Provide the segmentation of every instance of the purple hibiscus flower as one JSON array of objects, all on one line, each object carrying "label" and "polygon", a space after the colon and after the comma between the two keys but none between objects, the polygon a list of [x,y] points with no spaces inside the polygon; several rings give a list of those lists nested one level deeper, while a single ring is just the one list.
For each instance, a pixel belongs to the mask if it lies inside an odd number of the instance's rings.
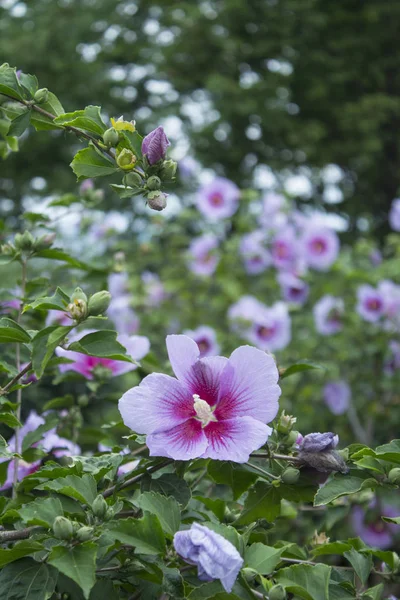
[{"label": "purple hibiscus flower", "polygon": [[141,278],[144,285],[145,290],[146,294],[146,302],[147,306],[154,307],[158,306],[166,299],[167,295],[163,284],[160,279],[158,275],[149,271],[142,272]]},{"label": "purple hibiscus flower", "polygon": [[150,132],[147,136],[145,136],[142,142],[142,154],[146,156],[148,161],[150,165],[153,165],[159,161],[165,158],[166,151],[170,143],[164,131],[163,127],[159,126],[154,130]]},{"label": "purple hibiscus flower", "polygon": [[200,358],[207,356],[212,356],[217,355],[220,350],[220,347],[217,341],[216,333],[214,329],[208,326],[200,326],[194,330],[186,330],[182,333],[187,336],[194,340],[197,344],[199,348],[200,352]]},{"label": "purple hibiscus flower", "polygon": [[293,270],[299,257],[298,241],[297,240],[294,228],[292,226],[288,226],[281,229],[272,240],[271,251],[273,263],[276,268],[280,270]]},{"label": "purple hibiscus flower", "polygon": [[256,314],[263,311],[266,307],[254,297],[249,295],[241,297],[238,301],[229,308],[228,313],[228,317],[232,324],[235,331],[242,331],[243,326],[248,327],[252,322]]},{"label": "purple hibiscus flower", "polygon": [[278,273],[277,279],[281,287],[282,294],[285,301],[298,305],[302,305],[306,302],[309,292],[309,287],[307,283],[290,273],[283,271]]},{"label": "purple hibiscus flower", "polygon": [[351,513],[351,521],[354,532],[368,545],[377,548],[384,549],[389,548],[393,545],[394,537],[398,530],[398,525],[385,522],[381,519],[381,514],[390,517],[396,517],[398,514],[398,510],[387,504],[383,504],[381,511],[377,512],[376,507],[376,502],[372,501],[367,510],[360,506],[355,506]]},{"label": "purple hibiscus flower", "polygon": [[243,463],[247,461],[251,452],[261,447],[267,440],[272,430],[266,423],[271,422],[278,412],[278,401],[281,391],[277,383],[279,378],[278,370],[272,357],[252,347],[244,346],[235,350],[229,359],[220,356],[199,358],[200,352],[196,343],[185,335],[169,335],[166,340],[169,357],[176,378],[161,374],[151,374],[144,378],[140,385],[127,391],[119,401],[119,409],[125,424],[136,432],[147,434],[147,443],[151,456],[166,456],[176,460],[188,460],[199,457]]},{"label": "purple hibiscus flower", "polygon": [[376,289],[369,285],[360,285],[357,291],[357,296],[358,302],[356,308],[359,315],[365,320],[369,322],[378,322],[384,314],[386,308],[384,295],[380,289]]},{"label": "purple hibiscus flower", "polygon": [[400,231],[400,198],[397,198],[392,201],[391,207],[389,213],[389,223],[391,228],[395,231]]},{"label": "purple hibiscus flower", "polygon": [[317,453],[335,449],[338,444],[339,440],[338,435],[331,432],[327,432],[323,433],[316,432],[314,433],[310,433],[303,437],[299,445],[299,450],[306,452]]},{"label": "purple hibiscus flower", "polygon": [[198,210],[206,217],[214,221],[230,217],[238,210],[240,192],[239,188],[231,181],[225,178],[218,177],[211,182],[202,186],[198,192],[196,202]]},{"label": "purple hibiscus flower", "polygon": [[196,523],[192,523],[190,530],[180,531],[175,534],[173,542],[176,551],[186,562],[197,566],[199,579],[205,581],[210,581],[215,579],[219,579],[226,592],[230,593],[237,578],[239,572],[243,564],[243,559],[233,544],[220,535],[206,527]]},{"label": "purple hibiscus flower", "polygon": [[389,352],[384,364],[384,371],[386,375],[392,376],[400,367],[400,343],[392,339],[389,343]]},{"label": "purple hibiscus flower", "polygon": [[291,339],[291,321],[286,304],[282,302],[278,302],[270,307],[265,307],[254,316],[252,325],[247,336],[248,340],[262,350],[266,350],[272,352],[283,349],[288,345]]},{"label": "purple hibiscus flower", "polygon": [[190,270],[197,275],[208,276],[213,274],[218,264],[219,260],[216,250],[218,247],[218,238],[211,234],[205,234],[192,240],[188,250],[190,258],[189,265]]},{"label": "purple hibiscus flower", "polygon": [[273,229],[282,228],[287,222],[287,215],[282,211],[285,208],[286,200],[284,196],[275,192],[267,192],[262,199],[262,212],[258,220],[261,226],[269,230]]},{"label": "purple hibiscus flower", "polygon": [[[59,369],[63,373],[71,370],[81,374],[87,379],[91,380],[94,376],[95,367],[102,366],[110,370],[113,376],[122,375],[137,368],[137,364],[117,360],[86,355],[79,352],[66,350],[58,346],[56,353],[58,356],[72,360],[74,362],[59,365]],[[145,356],[149,351],[150,345],[148,338],[141,336],[130,336],[122,334],[118,336],[117,340],[125,347],[129,356],[135,360],[139,360]],[[83,330],[70,337],[69,342],[71,343],[80,339],[84,336],[94,332],[94,330]]]},{"label": "purple hibiscus flower", "polygon": [[240,253],[244,261],[244,265],[248,274],[259,274],[266,270],[266,268],[270,266],[272,261],[271,256],[267,249],[262,245],[265,240],[265,234],[261,231],[254,231],[243,236],[240,243]]},{"label": "purple hibiscus flower", "polygon": [[125,271],[118,272],[112,273],[108,276],[108,289],[112,296],[114,298],[122,296],[129,292],[129,282],[128,273]]},{"label": "purple hibiscus flower", "polygon": [[139,328],[139,320],[136,314],[130,305],[131,303],[131,298],[127,295],[123,295],[123,296],[112,298],[110,305],[107,311],[107,315],[113,322],[118,333],[122,335],[131,335],[137,332]]},{"label": "purple hibiscus flower", "polygon": [[346,381],[342,380],[332,381],[326,384],[323,391],[323,397],[326,404],[334,415],[340,415],[344,413],[348,410],[351,397],[351,390]]},{"label": "purple hibiscus flower", "polygon": [[316,225],[309,225],[304,230],[300,241],[303,256],[306,262],[311,268],[322,271],[327,271],[337,258],[340,247],[339,238],[335,232],[325,227],[320,227]]},{"label": "purple hibiscus flower", "polygon": [[314,306],[313,311],[316,329],[321,335],[331,335],[340,331],[343,326],[342,320],[344,312],[344,303],[342,299],[328,295],[321,298]]}]

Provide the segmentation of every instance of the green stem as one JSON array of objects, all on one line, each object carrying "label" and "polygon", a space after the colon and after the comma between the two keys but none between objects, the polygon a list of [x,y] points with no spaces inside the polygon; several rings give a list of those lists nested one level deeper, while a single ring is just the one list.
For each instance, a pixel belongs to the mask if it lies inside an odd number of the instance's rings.
[{"label": "green stem", "polygon": [[245,463],[247,466],[259,472],[266,477],[271,480],[280,480],[280,477],[274,475],[265,470],[260,467],[249,462]]},{"label": "green stem", "polygon": [[114,494],[115,491],[124,489],[134,484],[142,478],[147,474],[150,474],[157,471],[161,469],[172,462],[170,459],[169,459],[162,462],[147,469],[133,477],[120,484],[117,484],[107,489],[103,493],[103,497],[106,498]]},{"label": "green stem", "polygon": [[0,390],[0,395],[3,395],[7,393],[13,386],[16,383],[32,368],[32,362],[30,362],[5,386],[5,387]]}]

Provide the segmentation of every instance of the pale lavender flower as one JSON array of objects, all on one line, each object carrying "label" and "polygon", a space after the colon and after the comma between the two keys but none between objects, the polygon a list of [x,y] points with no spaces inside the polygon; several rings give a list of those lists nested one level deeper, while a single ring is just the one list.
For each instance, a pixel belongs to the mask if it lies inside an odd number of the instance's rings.
[{"label": "pale lavender flower", "polygon": [[123,295],[118,297],[112,298],[110,305],[107,311],[107,315],[113,322],[118,333],[124,335],[131,335],[136,333],[139,328],[139,320],[135,312],[131,307],[131,298],[127,295]]},{"label": "pale lavender flower", "polygon": [[400,198],[397,198],[392,201],[391,207],[389,213],[389,223],[391,228],[395,231],[400,231]]},{"label": "pale lavender flower", "polygon": [[339,239],[336,233],[332,230],[325,227],[321,227],[314,224],[306,227],[301,237],[300,242],[304,258],[306,262],[311,268],[322,271],[327,271],[337,258],[340,247]]},{"label": "pale lavender flower", "polygon": [[[82,353],[68,350],[58,347],[56,350],[56,355],[73,361],[72,363],[60,364],[59,368],[62,373],[69,371],[75,371],[90,380],[94,378],[94,371],[99,365],[110,370],[113,376],[122,375],[137,368],[136,364],[128,362],[117,360],[86,355]],[[150,347],[150,343],[147,337],[141,336],[130,336],[121,334],[116,339],[126,348],[128,356],[135,360],[139,360],[145,356],[149,351]],[[83,330],[70,337],[69,342],[71,343],[79,340],[84,336],[94,332],[94,330]]]},{"label": "pale lavender flower", "polygon": [[88,192],[93,190],[94,188],[94,184],[92,179],[87,179],[83,181],[79,187],[79,192],[81,196],[85,196],[87,193]]},{"label": "pale lavender flower", "polygon": [[291,339],[291,321],[286,304],[282,302],[278,302],[270,307],[264,307],[263,310],[254,315],[252,320],[252,324],[247,334],[246,339],[262,350],[272,352],[283,349],[288,345]]},{"label": "pale lavender flower", "polygon": [[392,280],[384,280],[378,283],[378,290],[384,301],[384,307],[386,320],[383,327],[387,330],[400,330],[400,286],[395,284]]},{"label": "pale lavender flower", "polygon": [[[117,472],[118,476],[122,476],[132,471],[137,467],[140,462],[140,459],[136,459],[125,463],[119,466]],[[112,448],[102,443],[98,443],[98,450],[101,452],[112,452]],[[125,448],[120,451],[119,455],[124,456],[130,454],[131,450],[129,448]]]},{"label": "pale lavender flower", "polygon": [[323,392],[324,401],[334,415],[340,415],[346,412],[349,407],[351,396],[351,390],[346,381],[342,380],[332,381],[325,385]]},{"label": "pale lavender flower", "polygon": [[390,517],[396,517],[398,514],[398,510],[387,504],[383,504],[381,511],[377,512],[376,507],[376,502],[373,500],[367,510],[360,506],[355,506],[351,513],[351,521],[354,532],[358,536],[368,545],[377,548],[383,549],[390,548],[393,544],[395,535],[398,529],[397,525],[385,522],[381,519],[381,514]]},{"label": "pale lavender flower", "polygon": [[228,318],[231,322],[235,331],[239,331],[246,327],[250,326],[256,314],[263,311],[266,307],[265,305],[260,302],[254,297],[249,295],[246,295],[241,297],[238,301],[231,306],[228,311]]},{"label": "pale lavender flower", "polygon": [[201,457],[242,463],[248,461],[250,453],[264,445],[273,430],[266,424],[273,420],[278,410],[278,401],[281,391],[278,383],[279,375],[273,357],[252,347],[244,346],[236,349],[229,359],[219,356],[200,358],[199,348],[193,340],[183,335],[169,335],[166,340],[169,358],[177,379],[167,375],[155,373],[145,377],[139,385],[127,391],[119,401],[119,409],[125,424],[135,432],[147,434],[147,443],[151,456],[164,456],[177,460],[188,460]]},{"label": "pale lavender flower", "polygon": [[343,326],[344,303],[342,299],[328,295],[321,298],[314,306],[313,311],[316,329],[321,335],[331,335],[340,331]]},{"label": "pale lavender flower", "polygon": [[231,181],[225,178],[218,177],[211,182],[202,186],[199,190],[197,194],[196,202],[198,210],[206,217],[214,221],[231,217],[237,211],[239,203],[240,191],[238,187]]},{"label": "pale lavender flower", "polygon": [[272,241],[271,250],[273,263],[276,268],[280,270],[293,270],[299,257],[299,249],[295,231],[292,226],[287,226],[280,230],[276,235]]},{"label": "pale lavender flower", "polygon": [[149,271],[142,272],[141,278],[143,282],[146,294],[146,304],[151,307],[156,307],[160,305],[167,297],[166,293],[165,288],[158,275]]},{"label": "pale lavender flower", "polygon": [[220,347],[217,341],[216,333],[214,329],[208,326],[200,326],[194,330],[186,330],[182,333],[187,336],[194,340],[198,346],[200,351],[200,358],[207,356],[212,356],[217,355],[220,351]]},{"label": "pale lavender flower", "polygon": [[164,131],[163,127],[159,126],[154,130],[150,132],[147,136],[145,136],[142,142],[142,154],[146,156],[149,164],[152,165],[165,158],[166,151],[170,143]]},{"label": "pale lavender flower", "polygon": [[244,265],[248,274],[259,274],[266,270],[266,268],[270,266],[272,261],[270,254],[263,244],[265,240],[265,236],[264,232],[257,230],[243,236],[240,243],[240,253],[244,261]]},{"label": "pale lavender flower", "polygon": [[46,327],[53,325],[66,326],[70,326],[72,323],[72,319],[70,315],[65,312],[60,311],[56,310],[48,310],[45,323]]},{"label": "pale lavender flower", "polygon": [[366,321],[375,323],[381,319],[385,312],[385,298],[380,289],[376,289],[369,285],[360,285],[357,291],[358,302],[356,308],[359,315]]},{"label": "pale lavender flower", "polygon": [[278,273],[277,279],[281,287],[282,294],[285,301],[293,303],[293,304],[302,305],[306,302],[309,292],[309,285],[294,275],[288,272],[283,271]]},{"label": "pale lavender flower", "polygon": [[299,446],[299,450],[305,452],[316,453],[323,452],[335,449],[338,444],[339,440],[338,435],[331,432],[327,432],[323,433],[315,432],[317,433],[311,433],[304,436]]},{"label": "pale lavender flower", "polygon": [[188,156],[189,157],[185,157],[179,161],[178,166],[180,176],[184,179],[188,179],[192,177],[197,169],[198,163],[192,157]]},{"label": "pale lavender flower", "polygon": [[211,234],[205,234],[192,240],[188,250],[189,252],[189,267],[192,272],[198,275],[209,276],[213,274],[219,262],[219,258],[216,252],[218,245],[218,238]]},{"label": "pale lavender flower", "polygon": [[180,531],[175,534],[173,542],[176,551],[184,560],[190,564],[196,565],[198,569],[198,578],[203,581],[208,581],[216,579],[220,580],[223,587],[227,593],[231,592],[240,570],[243,564],[243,559],[233,544],[223,537],[208,528],[197,523],[193,523],[189,530]]},{"label": "pale lavender flower", "polygon": [[262,199],[262,212],[258,219],[261,226],[269,230],[283,227],[287,221],[287,215],[281,211],[285,208],[286,200],[284,196],[275,192],[267,192]]},{"label": "pale lavender flower", "polygon": [[382,254],[377,248],[376,248],[371,251],[369,255],[369,259],[372,265],[372,266],[376,267],[380,265],[381,264],[383,259]]},{"label": "pale lavender flower", "polygon": [[400,369],[400,343],[392,339],[389,343],[389,355],[386,359],[384,363],[384,371],[387,375],[392,376],[396,371]]},{"label": "pale lavender flower", "polygon": [[108,289],[113,299],[124,295],[129,293],[129,280],[127,271],[123,271],[119,272],[111,273],[108,277]]}]

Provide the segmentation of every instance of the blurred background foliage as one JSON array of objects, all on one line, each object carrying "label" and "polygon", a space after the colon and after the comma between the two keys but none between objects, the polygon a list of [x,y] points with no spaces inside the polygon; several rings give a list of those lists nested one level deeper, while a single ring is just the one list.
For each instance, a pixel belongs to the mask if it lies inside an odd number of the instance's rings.
[{"label": "blurred background foliage", "polygon": [[[317,0],[223,0],[180,2],[157,0],[37,0],[27,3],[11,0],[1,0],[0,5],[0,59],[38,76],[40,85],[49,87],[61,100],[67,112],[92,103],[101,105],[105,115],[136,118],[144,131],[164,121],[179,159],[186,155],[195,156],[202,164],[234,180],[241,188],[257,185],[266,166],[283,179],[288,173],[306,175],[312,183],[312,193],[296,200],[339,212],[348,219],[348,236],[368,228],[380,241],[387,231],[387,211],[399,188],[399,143],[397,133],[400,120],[400,80],[397,45],[400,4],[391,0],[340,0],[332,4]],[[37,196],[73,189],[74,177],[67,165],[79,143],[72,135],[60,142],[57,133],[42,132],[23,136],[23,151],[10,156],[0,167],[0,195],[2,212],[19,214],[22,198],[33,193]],[[331,163],[341,167],[340,197],[332,198],[320,170]],[[114,206],[115,199],[110,192],[105,200]]]}]

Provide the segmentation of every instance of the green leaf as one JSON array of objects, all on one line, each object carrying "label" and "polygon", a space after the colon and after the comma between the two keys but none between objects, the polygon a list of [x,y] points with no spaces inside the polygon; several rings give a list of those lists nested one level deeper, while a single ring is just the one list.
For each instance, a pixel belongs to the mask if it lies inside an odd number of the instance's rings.
[{"label": "green leaf", "polygon": [[13,98],[18,99],[22,99],[22,91],[17,78],[16,73],[16,69],[10,67],[6,62],[0,66],[0,94],[5,94]]},{"label": "green leaf", "polygon": [[139,160],[142,158],[142,144],[143,138],[137,131],[131,132],[126,130],[121,132],[122,136],[127,143],[123,144],[122,142],[122,146],[126,147],[132,150],[133,152]]},{"label": "green leaf", "polygon": [[195,499],[203,504],[216,515],[217,518],[221,521],[224,519],[226,503],[222,500],[218,498],[213,499],[213,498],[204,497],[200,496],[195,496]]},{"label": "green leaf", "polygon": [[157,478],[144,478],[141,490],[144,491],[151,491],[158,492],[163,495],[168,497],[169,496],[175,498],[182,508],[185,508],[191,499],[191,492],[190,488],[185,480],[179,477],[174,473],[166,473]]},{"label": "green leaf", "polygon": [[27,433],[24,437],[22,441],[22,452],[24,452],[34,444],[38,443],[42,438],[44,433],[54,428],[58,425],[59,421],[58,415],[53,413],[48,415],[45,420],[45,423],[36,427],[36,429]]},{"label": "green leaf", "polygon": [[0,549],[0,568],[7,564],[15,561],[26,556],[42,550],[45,547],[40,543],[35,541],[29,540],[25,540],[16,543],[11,549]]},{"label": "green leaf", "polygon": [[7,318],[0,318],[0,343],[19,342],[24,343],[28,343],[32,340],[29,335],[21,326],[11,319]]},{"label": "green leaf", "polygon": [[279,570],[275,576],[276,580],[286,588],[286,590],[306,600],[327,600],[329,597],[328,591],[331,571],[331,567],[323,564],[311,565],[306,565],[302,564],[289,567]]},{"label": "green leaf", "polygon": [[400,439],[394,439],[390,443],[379,446],[375,449],[375,453],[377,458],[391,462],[400,463]]},{"label": "green leaf", "polygon": [[318,491],[314,499],[314,506],[321,506],[329,503],[341,496],[355,493],[365,488],[374,488],[377,484],[376,479],[363,479],[359,477],[345,475],[343,474],[337,474],[322,487]]},{"label": "green leaf", "polygon": [[365,555],[358,552],[353,548],[351,550],[344,552],[343,556],[349,561],[355,572],[363,584],[367,583],[373,564],[371,555]]},{"label": "green leaf", "polygon": [[366,598],[373,600],[381,600],[384,590],[384,585],[385,584],[381,583],[365,591],[362,596],[363,599]]},{"label": "green leaf", "polygon": [[259,481],[249,492],[244,505],[243,511],[235,523],[235,525],[248,525],[259,519],[263,518],[270,522],[271,522],[280,514],[281,504],[281,496],[278,488],[262,481]]},{"label": "green leaf", "polygon": [[54,325],[41,330],[34,338],[32,344],[32,363],[33,369],[38,378],[42,376],[45,369],[55,350],[66,337],[73,328],[75,326],[60,326]]},{"label": "green leaf", "polygon": [[231,593],[227,593],[224,589],[219,581],[213,581],[202,585],[196,588],[187,596],[189,600],[241,600],[244,598],[254,598],[254,594],[253,596],[246,595],[248,596],[237,595],[236,591],[237,587],[237,583]]},{"label": "green leaf", "polygon": [[306,360],[305,360],[300,363],[294,364],[280,372],[280,379],[283,379],[294,374],[304,371],[317,369],[320,370],[326,370],[326,368],[322,365]]},{"label": "green leaf", "polygon": [[72,126],[85,131],[96,134],[100,136],[106,131],[107,127],[102,120],[100,113],[100,107],[98,106],[89,105],[83,110],[78,110],[74,112],[59,115],[54,121],[56,124],[64,126]]},{"label": "green leaf", "polygon": [[139,554],[163,554],[166,548],[165,543],[165,539],[160,522],[156,516],[152,514],[146,513],[142,519],[133,519],[135,518],[121,519],[106,524],[104,530],[107,536],[122,543],[135,547]]},{"label": "green leaf", "polygon": [[32,97],[38,89],[38,81],[36,77],[36,76],[28,74],[21,72],[19,75],[19,82],[21,86],[21,87],[25,88],[30,95]]},{"label": "green leaf", "polygon": [[91,590],[96,582],[96,567],[97,545],[92,542],[86,542],[70,548],[63,546],[54,546],[47,561],[54,566],[62,573],[77,583],[82,590],[86,600],[88,599]]},{"label": "green leaf", "polygon": [[242,466],[239,464],[223,461],[210,461],[208,468],[208,472],[212,479],[217,483],[228,485],[232,489],[234,498],[236,500],[255,482],[258,476],[255,474],[248,471]]},{"label": "green leaf", "polygon": [[400,516],[398,517],[387,517],[383,516],[382,519],[386,522],[394,523],[400,525]]},{"label": "green leaf", "polygon": [[134,196],[143,194],[143,190],[139,189],[135,189],[128,186],[121,185],[117,184],[110,184],[110,186],[119,196],[122,199],[130,198]]},{"label": "green leaf", "polygon": [[76,154],[70,166],[77,177],[78,181],[88,178],[92,178],[102,176],[108,176],[118,172],[118,168],[109,160],[105,157],[100,155],[91,147],[87,147]]},{"label": "green leaf", "polygon": [[134,504],[141,509],[157,516],[164,531],[172,537],[179,529],[181,517],[179,504],[174,498],[170,497],[168,498],[157,493],[153,492],[144,492],[134,500]]},{"label": "green leaf", "polygon": [[57,498],[48,497],[50,498],[38,498],[32,502],[29,503],[22,506],[18,511],[21,518],[27,525],[38,525],[46,527],[52,527],[54,520],[57,516],[63,516],[64,512],[60,500]]},{"label": "green leaf", "polygon": [[0,598],[3,600],[48,600],[53,594],[57,580],[57,571],[51,567],[37,562],[30,558],[24,558],[8,565],[1,570],[0,575]]},{"label": "green leaf", "polygon": [[284,548],[277,549],[277,548],[267,546],[261,543],[257,542],[246,548],[245,555],[245,566],[253,569],[263,575],[268,575],[274,571],[276,566],[279,564]]},{"label": "green leaf", "polygon": [[126,355],[126,348],[116,340],[118,334],[114,331],[108,330],[103,330],[92,333],[86,335],[79,340],[69,345],[68,350],[82,353],[86,355],[125,361],[126,362],[134,362],[130,357]]},{"label": "green leaf", "polygon": [[320,545],[313,549],[313,557],[324,555],[334,554],[343,555],[344,552],[351,550],[352,546],[347,542],[337,541]]},{"label": "green leaf", "polygon": [[47,297],[43,297],[39,298],[32,303],[25,306],[23,312],[31,309],[48,310],[59,310],[66,311],[66,306],[70,303],[70,297],[58,286],[53,296]]},{"label": "green leaf", "polygon": [[163,590],[170,598],[177,599],[181,599],[185,598],[185,593],[183,581],[180,571],[176,568],[163,567],[163,579],[162,584]]},{"label": "green leaf", "polygon": [[8,132],[8,135],[15,136],[19,136],[29,127],[31,119],[31,110],[26,110],[21,114],[13,119]]},{"label": "green leaf", "polygon": [[19,420],[18,420],[14,414],[7,412],[2,412],[4,413],[0,413],[0,422],[4,423],[8,426],[12,428],[19,427],[23,426],[22,425]]},{"label": "green leaf", "polygon": [[[36,111],[32,111],[31,122],[37,131],[43,130],[58,129],[61,127],[54,123],[53,119],[47,117],[41,113]],[[40,104],[40,108],[45,111],[55,116],[57,116],[64,113],[64,110],[60,102],[56,96],[52,92],[48,92],[48,101]]]},{"label": "green leaf", "polygon": [[46,482],[37,486],[37,489],[42,490],[53,491],[77,500],[85,504],[91,505],[96,497],[97,495],[97,488],[96,481],[93,476],[89,474],[86,474],[81,477],[74,475],[69,475],[65,477]]},{"label": "green leaf", "polygon": [[67,253],[62,250],[56,248],[52,248],[43,250],[35,254],[35,258],[36,257],[44,258],[52,260],[59,260],[67,263],[71,266],[82,270],[89,271],[96,270],[96,268],[75,258],[71,256]]}]

